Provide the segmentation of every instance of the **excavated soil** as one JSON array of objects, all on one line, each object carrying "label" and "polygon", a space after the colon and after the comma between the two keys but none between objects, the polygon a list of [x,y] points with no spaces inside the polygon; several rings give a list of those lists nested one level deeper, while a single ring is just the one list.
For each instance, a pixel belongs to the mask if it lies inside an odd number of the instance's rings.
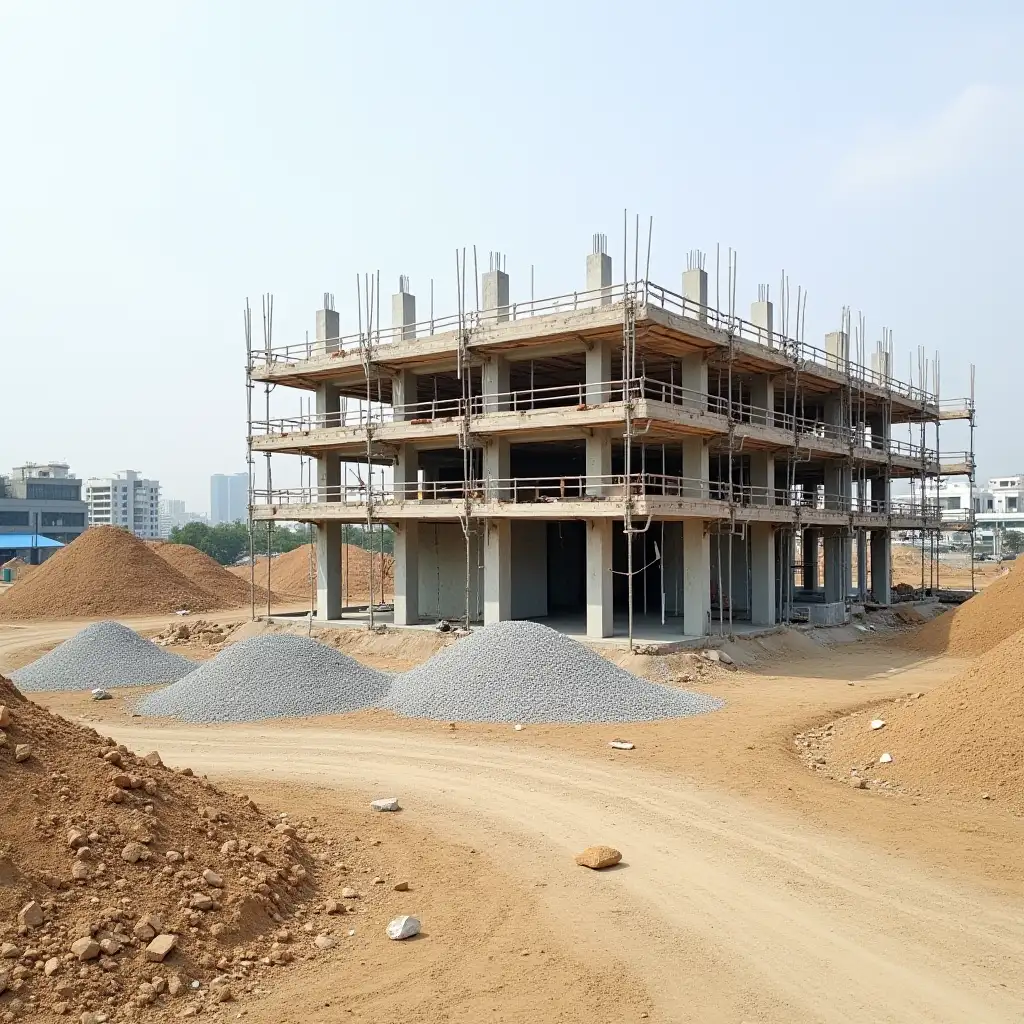
[{"label": "excavated soil", "polygon": [[[952,679],[927,694],[915,693],[894,701],[874,704],[825,727],[808,731],[796,739],[807,759],[842,780],[862,779],[865,788],[924,797],[940,796],[960,800],[992,800],[1020,815],[1024,812],[1024,629],[1003,641]],[[887,753],[892,760],[879,760]]]},{"label": "excavated soil", "polygon": [[[231,608],[241,606],[251,601],[251,589],[248,575],[243,578],[227,569],[210,556],[190,545],[165,542],[150,542],[151,547],[159,557],[181,573],[208,594],[217,608]],[[266,589],[257,585],[256,592],[257,605],[265,605],[267,600]]]},{"label": "excavated soil", "polygon": [[[7,680],[0,677],[0,703],[6,707],[5,741],[0,747],[0,950],[0,980],[7,984],[0,1011],[17,1014],[21,1006],[34,1003],[58,1013],[102,1012],[113,1015],[128,1004],[185,1007],[225,1000],[219,986],[239,1000],[256,979],[293,959],[290,935],[274,934],[283,918],[317,893],[315,859],[306,849],[320,841],[300,827],[265,818],[251,799],[226,793],[187,770],[165,768],[156,752],[141,758],[89,729],[60,718],[27,699]],[[176,947],[159,963],[147,947],[155,934],[175,937]],[[229,971],[236,975],[210,986],[214,977]],[[84,951],[75,942],[83,938],[96,944]]]},{"label": "excavated soil", "polygon": [[1019,563],[1013,563],[1012,568],[984,590],[953,610],[930,621],[919,630],[906,636],[902,642],[912,650],[933,655],[948,653],[957,656],[975,656],[983,654],[1024,628],[1024,570]]},{"label": "excavated soil", "polygon": [[[393,597],[393,557],[387,554],[372,553],[353,545],[342,545],[340,551],[343,596],[347,604],[368,601],[372,563],[374,598],[379,601],[381,592],[381,568],[383,563],[385,601]],[[304,545],[287,553],[276,556],[271,560],[269,584],[277,596],[308,599],[316,584],[315,556],[311,567],[309,547]],[[257,559],[255,570],[255,583],[265,591],[268,584],[267,560],[265,556]],[[250,578],[250,565],[232,566],[228,571],[248,582]]]},{"label": "excavated soil", "polygon": [[93,527],[48,559],[28,576],[0,595],[0,620],[112,617],[170,612],[179,610],[206,611],[218,604],[208,593],[153,551],[145,542],[118,527]]}]

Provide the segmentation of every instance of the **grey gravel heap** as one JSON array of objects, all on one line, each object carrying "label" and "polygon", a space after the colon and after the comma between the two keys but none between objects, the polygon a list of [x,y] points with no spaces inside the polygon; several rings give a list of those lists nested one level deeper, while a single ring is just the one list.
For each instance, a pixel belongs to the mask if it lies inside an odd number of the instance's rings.
[{"label": "grey gravel heap", "polygon": [[396,678],[383,706],[403,716],[452,721],[515,722],[627,722],[682,717],[716,710],[722,706],[722,700],[652,683],[614,665],[588,647],[544,625],[527,621],[504,621],[488,626],[446,648],[418,667]]},{"label": "grey gravel heap", "polygon": [[173,682],[183,677],[196,667],[196,663],[161,648],[129,628],[115,621],[103,621],[92,624],[34,662],[12,673],[11,679],[23,692],[85,690]]},{"label": "grey gravel heap", "polygon": [[378,705],[390,685],[389,678],[332,648],[309,638],[286,634],[258,636],[229,647],[173,685],[145,697],[136,708],[143,715],[175,717],[189,722],[251,722],[265,719],[339,714]]}]

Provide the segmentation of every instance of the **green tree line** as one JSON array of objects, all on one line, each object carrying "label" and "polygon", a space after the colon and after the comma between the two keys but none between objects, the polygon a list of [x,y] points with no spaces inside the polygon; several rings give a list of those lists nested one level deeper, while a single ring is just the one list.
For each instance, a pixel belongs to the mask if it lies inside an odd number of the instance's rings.
[{"label": "green tree line", "polygon": [[[198,521],[172,529],[169,539],[174,543],[188,544],[207,554],[223,565],[233,565],[248,559],[249,547],[248,523],[237,521],[213,526]],[[374,527],[371,538],[366,527],[346,524],[342,528],[342,543],[378,550],[383,540],[383,551],[393,553],[393,534],[389,527]],[[273,524],[270,534],[270,549],[275,554],[285,553],[310,542],[311,532],[307,526]],[[267,553],[269,523],[257,521],[254,525],[254,548],[258,556]]]}]

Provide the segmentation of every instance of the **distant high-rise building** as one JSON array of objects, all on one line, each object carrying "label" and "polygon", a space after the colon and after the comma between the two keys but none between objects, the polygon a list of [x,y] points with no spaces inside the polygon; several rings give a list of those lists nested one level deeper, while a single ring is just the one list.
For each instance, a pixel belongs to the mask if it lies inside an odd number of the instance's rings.
[{"label": "distant high-rise building", "polygon": [[249,478],[245,472],[233,474],[216,474],[210,477],[211,507],[210,521],[212,525],[248,520],[248,500]]},{"label": "distant high-rise building", "polygon": [[110,478],[92,478],[86,481],[86,499],[90,526],[103,525],[115,525],[126,529],[143,539],[159,539],[159,482],[155,480],[141,479],[137,471],[127,470]]},{"label": "distant high-rise building", "polygon": [[160,500],[159,507],[159,534],[162,539],[169,538],[172,530],[186,525],[193,522],[205,522],[207,517],[205,515],[187,510],[185,501],[176,499]]}]

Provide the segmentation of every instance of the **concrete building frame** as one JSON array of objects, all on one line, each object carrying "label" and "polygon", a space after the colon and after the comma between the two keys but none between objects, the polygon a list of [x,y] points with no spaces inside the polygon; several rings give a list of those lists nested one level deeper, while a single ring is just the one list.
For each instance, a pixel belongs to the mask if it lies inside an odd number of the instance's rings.
[{"label": "concrete building frame", "polygon": [[[938,422],[974,416],[973,399],[940,403],[936,394],[891,376],[892,348],[880,345],[868,366],[852,360],[849,318],[818,347],[776,331],[773,304],[763,286],[747,320],[710,306],[703,260],[690,260],[679,293],[644,279],[615,283],[603,236],[595,236],[583,291],[522,303],[510,302],[509,279],[499,256],[481,276],[481,308],[420,322],[405,276],[392,300],[392,327],[367,322],[357,335],[341,336],[339,314],[324,302],[312,341],[248,350],[248,384],[283,385],[315,394],[315,413],[249,422],[250,453],[271,454],[301,455],[316,461],[316,485],[289,489],[253,488],[252,519],[314,523],[318,569],[317,618],[330,621],[341,616],[340,525],[386,523],[395,531],[395,625],[412,625],[444,618],[490,623],[510,618],[579,618],[582,632],[595,639],[612,636],[621,613],[646,612],[686,638],[798,620],[844,622],[854,602],[891,603],[890,531],[949,528],[937,501],[893,501],[889,483],[902,477],[923,481],[974,472],[968,453],[943,458],[938,449]],[[346,462],[392,469],[390,484],[349,483]],[[893,438],[893,425],[921,424],[920,444]],[[967,509],[962,527],[971,530],[974,515]]]}]

